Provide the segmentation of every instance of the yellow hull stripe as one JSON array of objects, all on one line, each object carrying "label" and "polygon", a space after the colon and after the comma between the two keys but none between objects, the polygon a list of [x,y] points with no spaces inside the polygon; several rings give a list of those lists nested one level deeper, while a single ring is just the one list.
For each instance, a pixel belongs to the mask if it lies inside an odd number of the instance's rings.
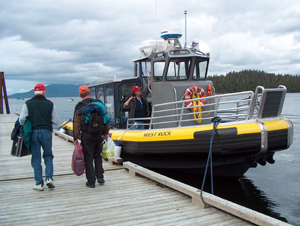
[{"label": "yellow hull stripe", "polygon": [[284,121],[280,120],[275,120],[277,121],[266,121],[262,122],[266,125],[268,131],[275,131],[281,129],[288,129],[288,127],[286,123]]},{"label": "yellow hull stripe", "polygon": [[[185,127],[168,129],[140,130],[130,130],[125,132],[125,130],[110,130],[112,140],[118,140],[122,134],[121,141],[140,142],[166,141],[179,140],[189,140],[194,139],[194,133],[197,132],[212,130],[214,126],[210,125],[205,126],[193,127]],[[237,128],[237,135],[243,135],[257,133],[261,133],[261,130],[258,124],[253,122],[253,123],[238,124],[232,125],[228,125],[224,126],[219,124],[217,129],[222,129]],[[262,121],[266,126],[268,131],[273,131],[285,129],[288,129],[287,125],[284,121],[280,120],[276,120],[272,121]],[[65,129],[73,130],[73,123],[68,123]]]}]

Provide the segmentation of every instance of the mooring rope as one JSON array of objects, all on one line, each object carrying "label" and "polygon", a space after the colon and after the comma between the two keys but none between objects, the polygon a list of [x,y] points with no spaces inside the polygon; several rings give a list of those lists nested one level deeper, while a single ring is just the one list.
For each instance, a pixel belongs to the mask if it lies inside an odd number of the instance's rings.
[{"label": "mooring rope", "polygon": [[212,158],[212,147],[214,135],[216,129],[218,125],[221,121],[221,118],[217,116],[210,120],[214,123],[213,125],[213,129],[210,141],[210,146],[209,153],[206,166],[203,180],[200,195],[201,199],[204,204],[206,204],[203,199],[203,198],[202,194],[205,182],[207,171],[209,163],[210,162],[211,181],[211,186],[212,194],[214,194],[213,185],[213,175]]}]

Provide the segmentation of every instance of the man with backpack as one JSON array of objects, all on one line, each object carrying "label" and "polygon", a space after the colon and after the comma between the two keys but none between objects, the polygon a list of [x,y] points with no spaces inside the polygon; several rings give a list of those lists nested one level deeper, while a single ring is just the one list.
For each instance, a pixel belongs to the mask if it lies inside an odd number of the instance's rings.
[{"label": "man with backpack", "polygon": [[91,188],[95,188],[95,184],[96,180],[101,185],[105,183],[104,176],[104,172],[102,164],[102,159],[101,155],[103,138],[108,138],[110,117],[106,113],[105,107],[101,101],[91,98],[91,94],[87,86],[79,86],[79,93],[82,100],[75,107],[74,115],[73,120],[73,130],[74,144],[76,144],[81,132],[81,143],[85,161],[85,169],[87,181],[86,186]]}]

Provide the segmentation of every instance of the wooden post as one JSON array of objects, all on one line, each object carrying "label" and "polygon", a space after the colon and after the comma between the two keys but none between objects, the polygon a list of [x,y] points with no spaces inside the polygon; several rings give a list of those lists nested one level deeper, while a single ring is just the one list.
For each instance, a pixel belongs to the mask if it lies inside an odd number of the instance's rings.
[{"label": "wooden post", "polygon": [[[4,72],[0,72],[0,114],[3,114],[3,97],[4,94],[4,99],[6,107],[6,113],[9,114],[10,114],[10,112],[9,107],[7,94],[6,87],[5,83]],[[2,94],[2,89],[3,91],[3,95]]]},{"label": "wooden post", "polygon": [[0,114],[3,114],[3,101],[2,90],[3,76],[3,72],[0,72]]}]

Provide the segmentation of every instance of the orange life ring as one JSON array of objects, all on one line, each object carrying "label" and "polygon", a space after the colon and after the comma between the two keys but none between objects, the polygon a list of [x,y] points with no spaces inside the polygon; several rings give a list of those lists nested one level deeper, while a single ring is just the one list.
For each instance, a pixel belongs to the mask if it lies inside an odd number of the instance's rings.
[{"label": "orange life ring", "polygon": [[[190,86],[186,91],[184,97],[185,95],[185,100],[192,100],[190,101],[186,102],[186,106],[189,107],[199,106],[194,100],[193,102],[192,99],[206,97],[206,95],[204,89],[198,86]],[[206,103],[206,100],[200,100],[201,110]]]}]

